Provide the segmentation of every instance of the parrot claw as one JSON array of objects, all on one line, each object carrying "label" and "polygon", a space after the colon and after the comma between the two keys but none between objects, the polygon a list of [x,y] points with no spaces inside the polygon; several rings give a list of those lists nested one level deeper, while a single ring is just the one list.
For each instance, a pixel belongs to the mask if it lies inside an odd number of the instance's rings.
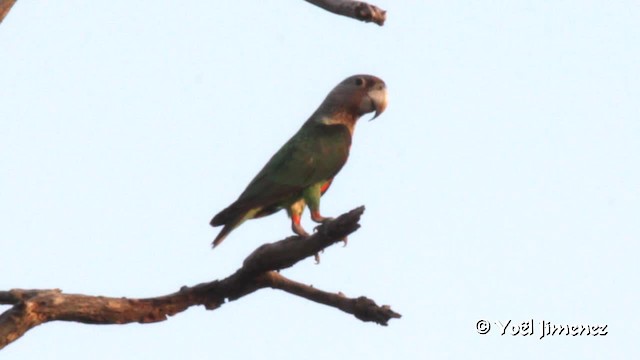
[{"label": "parrot claw", "polygon": [[301,237],[306,238],[310,236],[299,223],[292,222],[292,229],[295,234]]},{"label": "parrot claw", "polygon": [[[319,253],[318,253],[314,254],[314,256],[315,264],[318,265],[320,264],[320,258]],[[321,250],[321,252],[324,252],[324,250]]]},{"label": "parrot claw", "polygon": [[317,232],[319,228],[329,222],[333,221],[336,218],[330,217],[324,217],[320,220],[312,219],[316,222],[320,224],[314,227],[314,232]]},{"label": "parrot claw", "polygon": [[344,237],[341,241],[343,242],[343,247],[346,247],[348,243],[348,237]]}]

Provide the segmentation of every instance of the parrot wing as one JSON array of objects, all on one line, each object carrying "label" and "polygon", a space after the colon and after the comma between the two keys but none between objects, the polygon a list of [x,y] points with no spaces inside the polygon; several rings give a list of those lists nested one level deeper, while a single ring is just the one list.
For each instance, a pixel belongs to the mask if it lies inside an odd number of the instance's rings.
[{"label": "parrot wing", "polygon": [[236,201],[213,218],[211,222],[212,226],[222,225],[236,220],[255,208],[262,212],[273,213],[289,202],[300,197],[304,189],[318,182],[331,179],[342,167],[347,160],[350,143],[350,135],[347,129],[342,126],[303,126],[303,128],[278,150],[249,184],[245,190]]}]

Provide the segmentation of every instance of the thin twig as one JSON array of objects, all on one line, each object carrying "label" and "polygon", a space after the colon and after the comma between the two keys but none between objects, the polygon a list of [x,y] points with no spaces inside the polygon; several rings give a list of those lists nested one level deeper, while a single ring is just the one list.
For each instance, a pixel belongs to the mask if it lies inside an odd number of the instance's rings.
[{"label": "thin twig", "polygon": [[333,13],[349,17],[366,22],[372,22],[378,24],[379,26],[383,26],[386,19],[386,11],[381,9],[376,6],[361,1],[343,0],[304,0]]}]

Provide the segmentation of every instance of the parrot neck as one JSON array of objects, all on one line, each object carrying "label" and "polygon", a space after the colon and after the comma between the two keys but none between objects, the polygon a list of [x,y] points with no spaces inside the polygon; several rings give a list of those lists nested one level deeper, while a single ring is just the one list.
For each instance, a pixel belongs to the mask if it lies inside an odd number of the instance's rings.
[{"label": "parrot neck", "polygon": [[357,122],[358,117],[353,116],[353,114],[346,112],[339,112],[328,115],[321,114],[318,118],[318,122],[324,125],[343,125],[348,129],[351,134],[353,134],[355,126],[356,120]]}]

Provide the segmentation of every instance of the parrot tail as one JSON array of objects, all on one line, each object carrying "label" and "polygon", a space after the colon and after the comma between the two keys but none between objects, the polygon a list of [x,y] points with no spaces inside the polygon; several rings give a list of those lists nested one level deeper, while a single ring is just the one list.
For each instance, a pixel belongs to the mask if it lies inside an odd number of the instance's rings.
[{"label": "parrot tail", "polygon": [[218,246],[227,236],[238,224],[229,224],[224,226],[218,235],[217,235],[212,244],[212,248],[214,248]]},{"label": "parrot tail", "polygon": [[236,208],[230,206],[230,207],[224,210],[218,214],[211,220],[210,224],[213,226],[225,225],[213,241],[212,246],[214,248],[222,242],[230,232],[247,220],[253,218],[260,209],[259,207],[248,211],[242,211]]}]

